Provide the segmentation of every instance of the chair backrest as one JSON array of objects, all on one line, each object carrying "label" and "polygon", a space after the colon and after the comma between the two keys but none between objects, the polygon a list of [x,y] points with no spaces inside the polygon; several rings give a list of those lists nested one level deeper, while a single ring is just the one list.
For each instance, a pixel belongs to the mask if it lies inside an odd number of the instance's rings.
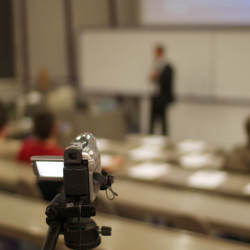
[{"label": "chair backrest", "polygon": [[211,233],[211,229],[208,223],[202,219],[196,217],[192,217],[184,215],[177,215],[173,220],[173,226],[179,229],[181,229],[205,234],[210,235]]},{"label": "chair backrest", "polygon": [[36,184],[23,179],[21,179],[16,183],[15,193],[28,197],[35,198],[42,198],[41,192],[40,191]]}]

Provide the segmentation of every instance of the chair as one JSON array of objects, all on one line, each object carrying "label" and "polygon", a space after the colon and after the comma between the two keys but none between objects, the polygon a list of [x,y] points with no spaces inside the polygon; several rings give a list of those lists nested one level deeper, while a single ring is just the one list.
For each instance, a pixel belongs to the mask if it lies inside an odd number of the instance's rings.
[{"label": "chair", "polygon": [[27,180],[21,179],[16,183],[15,193],[28,197],[33,198],[41,198],[42,200],[42,196],[39,189],[35,183],[28,182]]},{"label": "chair", "polygon": [[203,219],[196,217],[192,217],[185,215],[177,215],[173,220],[173,227],[180,229],[186,230],[194,232],[199,233],[210,235],[212,231],[210,225]]}]

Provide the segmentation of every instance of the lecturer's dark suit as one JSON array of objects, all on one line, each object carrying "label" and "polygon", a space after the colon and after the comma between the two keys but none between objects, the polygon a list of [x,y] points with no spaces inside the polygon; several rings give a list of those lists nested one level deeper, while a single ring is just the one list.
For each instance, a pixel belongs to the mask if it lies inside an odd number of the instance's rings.
[{"label": "lecturer's dark suit", "polygon": [[173,67],[169,64],[167,64],[159,74],[158,78],[155,82],[157,85],[157,90],[156,94],[152,97],[151,104],[151,112],[150,127],[150,131],[151,135],[154,131],[154,126],[157,120],[161,121],[162,130],[162,134],[164,135],[168,135],[169,131],[168,130],[168,121],[166,116],[167,110],[170,104],[174,102],[173,84],[174,72]]}]

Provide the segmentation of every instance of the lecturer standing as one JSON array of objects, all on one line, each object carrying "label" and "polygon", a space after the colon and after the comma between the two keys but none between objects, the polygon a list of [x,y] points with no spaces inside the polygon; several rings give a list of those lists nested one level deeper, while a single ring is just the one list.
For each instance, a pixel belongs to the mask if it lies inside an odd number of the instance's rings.
[{"label": "lecturer standing", "polygon": [[168,111],[169,107],[174,101],[173,84],[174,72],[173,68],[166,60],[164,47],[160,46],[156,46],[154,53],[154,60],[153,71],[150,76],[150,80],[156,85],[156,92],[153,96],[151,102],[151,109],[150,128],[149,133],[152,134],[154,133],[154,127],[157,121],[161,122],[162,134],[165,135],[169,135],[168,120]]}]

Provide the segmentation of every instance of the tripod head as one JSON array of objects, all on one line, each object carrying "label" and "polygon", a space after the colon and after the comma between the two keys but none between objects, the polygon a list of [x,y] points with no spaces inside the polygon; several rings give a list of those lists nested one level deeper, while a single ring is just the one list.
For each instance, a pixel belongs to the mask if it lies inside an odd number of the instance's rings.
[{"label": "tripod head", "polygon": [[[93,135],[89,133],[84,133],[76,138],[64,151],[64,158],[41,156],[31,158],[34,171],[39,180],[64,180],[64,193],[57,195],[46,209],[46,221],[49,226],[49,231],[43,246],[42,250],[51,250],[55,248],[57,240],[59,234],[63,234],[66,247],[73,249],[79,249],[83,250],[92,249],[98,246],[101,242],[100,234],[104,236],[111,235],[111,228],[107,227],[99,228],[91,217],[96,215],[96,211],[93,203],[99,190],[110,190],[114,196],[118,195],[112,190],[111,186],[113,183],[113,176],[101,170],[100,159],[100,155],[97,148],[95,139]],[[52,167],[55,170],[51,171]]]},{"label": "tripod head", "polygon": [[65,243],[66,246],[71,249],[75,249],[84,250],[96,248],[101,242],[100,234],[104,236],[111,236],[111,227],[103,227],[99,228],[93,219],[89,218],[96,215],[95,207],[91,205],[84,205],[79,202],[68,202],[64,194],[58,194],[53,200],[47,208],[45,212],[47,216],[46,221],[49,226],[49,231],[46,239],[42,248],[44,250],[50,250],[55,249],[56,244],[57,240],[59,234],[63,234]]}]

